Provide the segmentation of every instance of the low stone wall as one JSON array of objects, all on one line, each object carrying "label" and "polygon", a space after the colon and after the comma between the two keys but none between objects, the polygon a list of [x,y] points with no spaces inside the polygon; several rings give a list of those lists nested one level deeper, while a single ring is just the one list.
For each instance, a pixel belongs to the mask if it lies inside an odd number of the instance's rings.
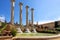
[{"label": "low stone wall", "polygon": [[12,37],[10,36],[0,36],[0,40],[12,40]]},{"label": "low stone wall", "polygon": [[47,39],[43,39],[37,38],[39,39],[35,38],[30,38],[32,39],[28,38],[19,38],[15,39],[12,40],[49,40]]},{"label": "low stone wall", "polygon": [[60,38],[53,38],[49,39],[49,38],[46,39],[42,38],[44,39],[38,38],[17,38],[12,40],[60,40]]}]

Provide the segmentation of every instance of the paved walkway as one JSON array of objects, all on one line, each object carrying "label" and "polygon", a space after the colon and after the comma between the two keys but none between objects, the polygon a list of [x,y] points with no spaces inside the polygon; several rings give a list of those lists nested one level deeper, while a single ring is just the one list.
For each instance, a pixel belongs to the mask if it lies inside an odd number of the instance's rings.
[{"label": "paved walkway", "polygon": [[60,40],[60,34],[52,36],[29,36],[31,37],[26,36],[22,37],[24,36],[18,37],[13,37],[13,39],[20,40]]},{"label": "paved walkway", "polygon": [[13,37],[13,38],[9,36],[0,36],[0,40],[60,40],[60,34],[52,36],[29,36],[31,37],[26,36],[22,37],[24,36],[20,37],[22,36],[18,37]]}]

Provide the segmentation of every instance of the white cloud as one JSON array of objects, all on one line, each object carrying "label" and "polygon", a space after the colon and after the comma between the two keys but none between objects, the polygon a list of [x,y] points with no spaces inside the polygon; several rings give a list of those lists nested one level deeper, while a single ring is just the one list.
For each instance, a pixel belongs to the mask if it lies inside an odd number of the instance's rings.
[{"label": "white cloud", "polygon": [[54,20],[60,20],[60,17],[59,17]]},{"label": "white cloud", "polygon": [[1,16],[0,15],[0,20],[1,22],[5,22],[5,17]]},{"label": "white cloud", "polygon": [[[60,17],[57,18],[53,20],[48,20],[42,21],[38,21],[38,25],[48,23],[58,21],[60,21]],[[34,22],[34,24],[37,24],[37,22]]]}]

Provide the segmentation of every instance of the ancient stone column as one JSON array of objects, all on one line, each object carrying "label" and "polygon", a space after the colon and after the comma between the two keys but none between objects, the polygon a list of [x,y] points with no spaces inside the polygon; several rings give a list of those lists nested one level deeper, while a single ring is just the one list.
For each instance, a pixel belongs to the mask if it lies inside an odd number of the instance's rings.
[{"label": "ancient stone column", "polygon": [[29,21],[29,26],[30,24],[30,19]]},{"label": "ancient stone column", "polygon": [[33,14],[34,10],[35,9],[31,8],[31,21],[33,27]]},{"label": "ancient stone column", "polygon": [[19,2],[20,10],[20,17],[19,15],[20,21],[20,26],[22,26],[22,5],[24,4],[20,3]]},{"label": "ancient stone column", "polygon": [[37,27],[38,25],[38,20],[37,22]]},{"label": "ancient stone column", "polygon": [[14,10],[15,0],[11,0],[11,24],[14,24]]},{"label": "ancient stone column", "polygon": [[28,10],[29,6],[26,6],[26,27],[28,27]]}]

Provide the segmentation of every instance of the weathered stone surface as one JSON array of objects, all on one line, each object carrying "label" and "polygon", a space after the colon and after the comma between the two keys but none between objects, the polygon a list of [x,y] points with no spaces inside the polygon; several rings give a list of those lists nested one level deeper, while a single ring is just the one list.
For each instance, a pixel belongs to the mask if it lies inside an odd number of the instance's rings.
[{"label": "weathered stone surface", "polygon": [[0,40],[12,40],[12,36],[0,36]]}]

